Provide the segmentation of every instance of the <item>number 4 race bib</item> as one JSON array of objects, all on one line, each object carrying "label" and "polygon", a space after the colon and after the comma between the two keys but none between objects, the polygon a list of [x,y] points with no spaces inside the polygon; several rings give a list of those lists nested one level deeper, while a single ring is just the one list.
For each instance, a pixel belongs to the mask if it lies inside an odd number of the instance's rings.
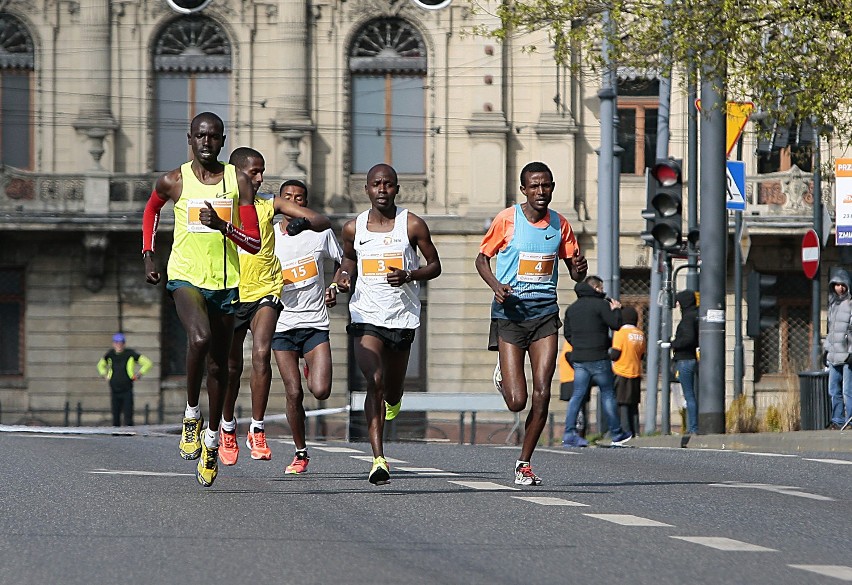
[{"label": "number 4 race bib", "polygon": [[556,254],[546,254],[527,252],[520,252],[517,279],[522,282],[541,283],[549,281],[552,277],[556,260]]},{"label": "number 4 race bib", "polygon": [[301,288],[308,286],[316,281],[318,276],[318,267],[314,256],[310,255],[289,262],[282,266],[282,270],[284,285],[284,290],[291,290]]}]

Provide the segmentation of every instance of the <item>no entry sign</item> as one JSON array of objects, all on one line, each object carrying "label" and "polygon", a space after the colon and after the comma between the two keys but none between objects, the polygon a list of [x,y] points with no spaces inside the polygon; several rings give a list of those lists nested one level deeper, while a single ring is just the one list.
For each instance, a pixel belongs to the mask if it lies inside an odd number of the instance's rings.
[{"label": "no entry sign", "polygon": [[802,265],[803,271],[807,278],[812,279],[814,278],[819,268],[820,250],[819,240],[816,232],[812,228],[803,236],[801,253]]}]

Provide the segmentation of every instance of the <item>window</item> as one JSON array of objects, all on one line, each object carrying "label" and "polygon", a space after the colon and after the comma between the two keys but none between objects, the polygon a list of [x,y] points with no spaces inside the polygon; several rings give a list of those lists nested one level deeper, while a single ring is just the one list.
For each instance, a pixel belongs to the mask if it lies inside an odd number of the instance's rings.
[{"label": "window", "polygon": [[811,339],[813,334],[810,311],[811,283],[799,272],[791,273],[778,273],[777,300],[779,311],[779,321],[777,325],[764,330],[755,341],[755,361],[754,365],[755,381],[759,381],[765,376],[780,376],[795,379],[798,372],[809,369]]},{"label": "window", "polygon": [[768,121],[766,125],[762,125],[758,132],[757,163],[758,174],[765,174],[790,170],[794,164],[802,171],[813,172],[813,149],[815,138],[815,133],[812,125],[808,122],[784,124]]},{"label": "window", "polygon": [[24,294],[24,270],[20,268],[0,268],[0,375],[11,375],[18,376],[23,375],[23,362],[24,348],[23,341],[25,301]]},{"label": "window", "polygon": [[227,133],[229,116],[231,57],[230,44],[221,26],[211,19],[200,16],[189,16],[174,20],[161,32],[155,43],[154,58],[155,80],[155,102],[154,106],[155,128],[155,171],[166,171],[175,168],[190,158],[186,135],[191,118],[202,112],[210,111],[218,115],[225,123]]},{"label": "window", "polygon": [[356,36],[348,58],[351,76],[351,129],[352,173],[365,173],[376,163],[385,162],[394,166],[398,173],[425,174],[425,147],[426,127],[424,86],[427,63],[425,46],[421,35],[410,25],[400,19],[391,18],[372,21],[364,26]]},{"label": "window", "polygon": [[0,14],[0,163],[30,171],[33,167],[32,122],[33,107],[32,100],[32,79],[34,67],[34,51],[32,38],[19,20],[8,14]]},{"label": "window", "polygon": [[618,144],[623,150],[621,158],[621,173],[631,175],[644,175],[646,167],[652,166],[655,161],[657,134],[657,116],[659,100],[659,80],[643,78],[622,79],[618,83],[618,92],[617,109],[619,122],[618,135]]}]

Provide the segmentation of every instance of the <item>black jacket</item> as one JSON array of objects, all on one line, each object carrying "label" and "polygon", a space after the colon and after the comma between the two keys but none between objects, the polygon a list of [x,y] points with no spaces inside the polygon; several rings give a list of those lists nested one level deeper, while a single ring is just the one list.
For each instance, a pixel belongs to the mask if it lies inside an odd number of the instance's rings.
[{"label": "black jacket", "polygon": [[676,296],[676,300],[680,304],[682,315],[681,320],[677,327],[675,336],[672,341],[673,359],[678,360],[696,359],[696,350],[699,345],[699,325],[698,320],[699,314],[694,291],[689,289],[679,292]]},{"label": "black jacket", "polygon": [[609,359],[608,349],[611,345],[610,330],[615,331],[623,325],[621,309],[612,310],[608,301],[603,293],[599,293],[587,283],[581,282],[575,285],[574,289],[578,297],[576,301],[566,309],[564,321],[564,336],[573,347],[571,362],[588,362]]}]

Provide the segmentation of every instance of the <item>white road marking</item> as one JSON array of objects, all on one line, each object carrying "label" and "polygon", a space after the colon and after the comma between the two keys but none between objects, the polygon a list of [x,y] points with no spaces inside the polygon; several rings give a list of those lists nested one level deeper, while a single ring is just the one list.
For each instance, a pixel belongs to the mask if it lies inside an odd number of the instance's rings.
[{"label": "white road marking", "polygon": [[[373,456],[360,456],[352,455],[351,458],[372,463],[373,461]],[[401,463],[407,463],[406,461],[387,457],[385,458],[388,463],[392,463],[396,464]]]},{"label": "white road marking", "polygon": [[346,447],[323,446],[311,445],[310,446],[311,449],[315,449],[319,451],[333,453],[363,453],[363,451]]},{"label": "white road marking", "polygon": [[511,496],[512,498],[530,502],[533,503],[546,506],[564,506],[585,507],[589,506],[586,504],[564,499],[555,497],[518,496]]},{"label": "white road marking", "polygon": [[487,481],[457,481],[451,480],[450,483],[476,490],[502,490],[519,491],[519,488],[511,487]]},{"label": "white road marking", "polygon": [[171,477],[185,477],[183,476],[195,477],[194,473],[159,472],[144,471],[136,470],[119,470],[97,469],[89,471],[90,474],[126,475],[139,476]]},{"label": "white road marking", "polygon": [[789,454],[772,453],[754,452],[750,452],[742,451],[741,454],[745,454],[749,455],[769,457],[778,457],[795,458],[799,455]]},{"label": "white road marking", "polygon": [[721,537],[699,537],[677,536],[669,536],[672,538],[686,541],[716,549],[725,551],[746,552],[777,552],[777,550],[732,539]]},{"label": "white road marking", "polygon": [[834,578],[845,581],[852,581],[852,567],[836,565],[788,565],[789,567],[811,572],[825,576]]},{"label": "white road marking", "polygon": [[25,436],[28,438],[56,439],[66,439],[83,440],[87,440],[91,438],[91,436],[77,436],[71,435],[53,434],[49,435],[45,434],[39,434],[23,435],[23,434],[19,436]]},{"label": "white road marking", "polygon": [[444,471],[437,468],[425,467],[395,467],[395,470],[413,473],[420,475],[433,476],[456,476],[459,474],[452,472]]},{"label": "white road marking", "polygon": [[852,461],[847,460],[835,459],[829,459],[803,458],[804,460],[809,461],[819,462],[832,464],[845,465],[852,465]]},{"label": "white road marking", "polygon": [[541,448],[537,448],[536,451],[538,453],[544,452],[549,453],[553,453],[563,455],[577,455],[581,454],[576,450],[558,449]]},{"label": "white road marking", "polygon": [[798,487],[788,486],[777,486],[768,484],[754,483],[727,482],[719,483],[708,484],[712,487],[741,488],[752,489],[757,489],[787,495],[822,501],[834,501],[834,499],[829,497],[801,491]]},{"label": "white road marking", "polygon": [[657,521],[628,514],[583,514],[586,516],[603,520],[624,526],[669,527],[673,525]]}]

